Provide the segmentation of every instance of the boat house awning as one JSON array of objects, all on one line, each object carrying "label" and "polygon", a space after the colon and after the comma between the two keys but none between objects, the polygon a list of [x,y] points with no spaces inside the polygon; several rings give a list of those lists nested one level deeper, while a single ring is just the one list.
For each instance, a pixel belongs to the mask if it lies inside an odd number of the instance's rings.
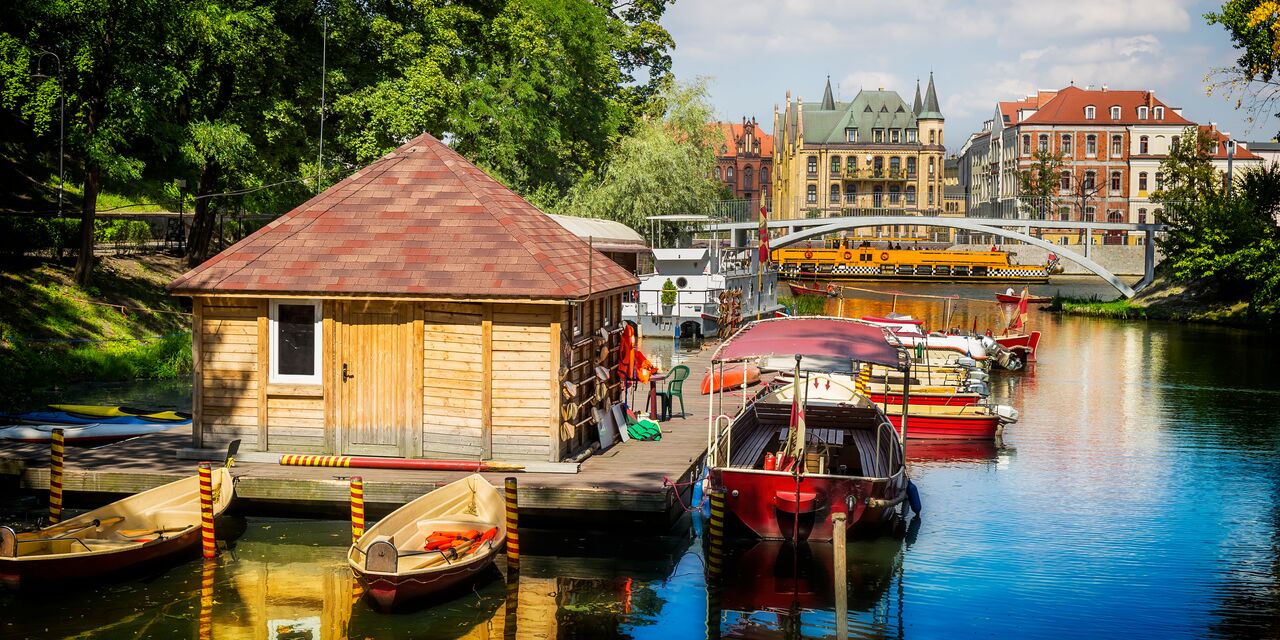
[{"label": "boat house awning", "polygon": [[852,374],[855,362],[876,364],[907,371],[909,364],[909,355],[898,340],[886,329],[851,319],[824,317],[801,317],[763,320],[751,323],[724,342],[713,355],[713,362],[729,362],[759,359],[763,368],[787,371],[795,366],[794,355],[802,355],[801,370]]},{"label": "boat house awning", "polygon": [[643,236],[624,224],[611,220],[550,214],[549,216],[567,230],[584,240],[589,240],[595,250],[622,253],[643,253],[650,250]]}]

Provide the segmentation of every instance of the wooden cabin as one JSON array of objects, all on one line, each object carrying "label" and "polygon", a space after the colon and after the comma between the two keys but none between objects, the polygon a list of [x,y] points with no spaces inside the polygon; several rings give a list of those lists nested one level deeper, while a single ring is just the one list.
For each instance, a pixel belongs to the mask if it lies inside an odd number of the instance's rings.
[{"label": "wooden cabin", "polygon": [[596,396],[595,367],[614,370],[621,331],[621,295],[639,284],[635,277],[430,135],[425,133],[328,189],[170,284],[171,293],[193,298],[194,447],[220,447],[239,437],[245,450],[403,457],[561,461],[598,439],[590,408],[621,397],[613,374]]}]

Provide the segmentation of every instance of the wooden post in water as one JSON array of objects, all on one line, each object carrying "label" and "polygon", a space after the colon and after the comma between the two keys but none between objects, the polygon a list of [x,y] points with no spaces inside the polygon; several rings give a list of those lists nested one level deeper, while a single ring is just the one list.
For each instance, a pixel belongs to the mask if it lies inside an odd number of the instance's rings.
[{"label": "wooden post in water", "polygon": [[50,525],[59,523],[61,519],[63,503],[63,472],[65,443],[64,438],[64,430],[60,428],[54,428],[51,435],[49,493],[49,510],[48,521]]},{"label": "wooden post in water", "polygon": [[351,521],[352,543],[356,544],[364,532],[365,526],[363,484],[362,476],[354,476],[350,478],[350,515]]},{"label": "wooden post in water", "polygon": [[836,633],[838,639],[844,640],[848,639],[848,619],[847,596],[848,582],[847,575],[846,514],[842,511],[831,514],[833,537],[832,541],[834,554],[833,572],[835,601],[835,611]]},{"label": "wooden post in water", "polygon": [[214,513],[211,474],[211,466],[209,462],[200,462],[199,467],[199,492],[201,512],[201,522],[202,554],[205,559],[215,558],[217,553],[214,526]]},{"label": "wooden post in water", "polygon": [[507,562],[508,574],[518,573],[520,568],[520,555],[518,525],[518,486],[516,477],[506,477],[504,486],[505,494],[507,538]]}]

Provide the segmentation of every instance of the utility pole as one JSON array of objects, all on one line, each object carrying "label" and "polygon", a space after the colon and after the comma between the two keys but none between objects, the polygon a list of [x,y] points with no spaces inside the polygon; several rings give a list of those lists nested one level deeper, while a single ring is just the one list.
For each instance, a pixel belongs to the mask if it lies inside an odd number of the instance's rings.
[{"label": "utility pole", "polygon": [[1226,196],[1230,199],[1233,183],[1233,161],[1236,149],[1236,141],[1229,138],[1226,143],[1227,153],[1227,171]]}]

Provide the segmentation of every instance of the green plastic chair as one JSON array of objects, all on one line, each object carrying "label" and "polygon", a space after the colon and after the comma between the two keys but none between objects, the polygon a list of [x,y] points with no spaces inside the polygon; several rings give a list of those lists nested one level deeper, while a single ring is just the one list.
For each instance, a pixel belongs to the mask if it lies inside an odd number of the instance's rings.
[{"label": "green plastic chair", "polygon": [[673,407],[673,399],[678,398],[680,402],[680,417],[685,418],[685,409],[683,402],[682,387],[684,380],[688,378],[690,371],[686,365],[679,365],[672,368],[665,381],[665,389],[657,393],[661,398],[661,404],[666,410],[664,419],[670,419],[670,412]]}]

